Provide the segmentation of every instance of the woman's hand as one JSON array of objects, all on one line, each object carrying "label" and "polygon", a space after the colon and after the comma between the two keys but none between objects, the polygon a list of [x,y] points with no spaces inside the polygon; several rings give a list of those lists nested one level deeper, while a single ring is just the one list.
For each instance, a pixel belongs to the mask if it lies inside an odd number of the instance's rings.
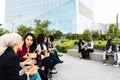
[{"label": "woman's hand", "polygon": [[24,59],[28,59],[28,57],[29,59],[28,54],[27,54],[23,56]]},{"label": "woman's hand", "polygon": [[32,66],[29,66],[28,68],[28,72],[27,73],[31,76],[35,74],[36,72],[37,74],[38,68],[39,70],[38,66],[34,66],[36,65]]},{"label": "woman's hand", "polygon": [[34,65],[35,63],[35,61],[30,59],[27,59],[23,62],[22,63],[23,66],[30,65]]},{"label": "woman's hand", "polygon": [[47,57],[49,57],[49,53],[45,50],[44,52],[44,56]]}]

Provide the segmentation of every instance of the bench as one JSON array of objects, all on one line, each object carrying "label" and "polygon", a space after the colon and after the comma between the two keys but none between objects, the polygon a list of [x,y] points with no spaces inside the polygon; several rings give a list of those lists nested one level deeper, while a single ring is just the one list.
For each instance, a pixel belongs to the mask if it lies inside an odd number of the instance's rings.
[{"label": "bench", "polygon": [[[91,60],[100,61],[98,62],[103,62],[103,51],[95,50],[93,50],[95,51],[90,53]],[[80,52],[79,54],[77,49],[68,49],[67,52],[68,55],[74,56],[80,58],[81,57],[81,53]],[[110,63],[114,63],[113,57],[109,56],[111,57],[108,57],[108,61],[106,62]],[[120,59],[119,57],[119,61],[120,63]],[[119,56],[120,58],[120,55]]]}]

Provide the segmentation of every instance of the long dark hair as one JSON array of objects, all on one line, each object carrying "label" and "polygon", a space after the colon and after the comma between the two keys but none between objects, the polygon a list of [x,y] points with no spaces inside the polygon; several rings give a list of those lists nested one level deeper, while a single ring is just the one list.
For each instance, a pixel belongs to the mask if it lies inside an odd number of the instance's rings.
[{"label": "long dark hair", "polygon": [[37,43],[40,44],[44,43],[45,36],[46,37],[48,37],[44,34],[39,34],[37,38]]},{"label": "long dark hair", "polygon": [[109,46],[112,41],[112,39],[109,39],[107,42],[107,43]]},{"label": "long dark hair", "polygon": [[54,37],[51,35],[47,36],[49,37],[51,42],[54,42]]},{"label": "long dark hair", "polygon": [[78,43],[81,43],[82,42],[82,38],[81,40],[80,38]]},{"label": "long dark hair", "polygon": [[25,40],[27,37],[27,36],[31,36],[33,39],[33,43],[30,47],[30,52],[34,52],[37,46],[36,39],[33,33],[27,33],[24,38],[24,45],[26,45]]}]

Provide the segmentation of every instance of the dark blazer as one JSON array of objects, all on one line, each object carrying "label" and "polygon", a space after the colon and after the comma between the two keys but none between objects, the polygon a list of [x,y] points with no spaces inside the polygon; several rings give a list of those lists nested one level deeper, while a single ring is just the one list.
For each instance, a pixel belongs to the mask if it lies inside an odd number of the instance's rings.
[{"label": "dark blazer", "polygon": [[[115,52],[117,51],[117,49],[115,45],[113,43],[112,46],[112,51]],[[108,51],[111,45],[107,44],[106,44],[105,48],[105,52],[107,49]]]},{"label": "dark blazer", "polygon": [[27,79],[27,75],[25,74],[24,74],[21,76],[19,76],[19,58],[17,54],[16,55],[12,48],[8,47],[4,53],[4,55],[3,53],[0,57],[0,80],[26,80]]},{"label": "dark blazer", "polygon": [[[40,44],[41,50],[44,50],[43,44]],[[47,51],[48,53],[49,51],[48,46],[49,45],[45,44]],[[44,55],[44,52],[41,52],[42,55]]]},{"label": "dark blazer", "polygon": [[[81,52],[81,49],[82,47],[85,43],[83,42],[79,42],[78,45],[78,52]],[[81,45],[82,43],[82,46]]]}]

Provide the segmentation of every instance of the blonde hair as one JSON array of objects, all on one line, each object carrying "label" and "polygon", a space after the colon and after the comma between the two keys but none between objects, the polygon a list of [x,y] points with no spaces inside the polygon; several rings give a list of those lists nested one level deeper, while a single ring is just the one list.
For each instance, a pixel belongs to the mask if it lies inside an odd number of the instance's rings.
[{"label": "blonde hair", "polygon": [[8,47],[12,47],[16,44],[21,40],[22,40],[22,37],[17,33],[7,33],[9,34],[4,34],[4,35],[0,37],[0,56],[3,54]]}]

